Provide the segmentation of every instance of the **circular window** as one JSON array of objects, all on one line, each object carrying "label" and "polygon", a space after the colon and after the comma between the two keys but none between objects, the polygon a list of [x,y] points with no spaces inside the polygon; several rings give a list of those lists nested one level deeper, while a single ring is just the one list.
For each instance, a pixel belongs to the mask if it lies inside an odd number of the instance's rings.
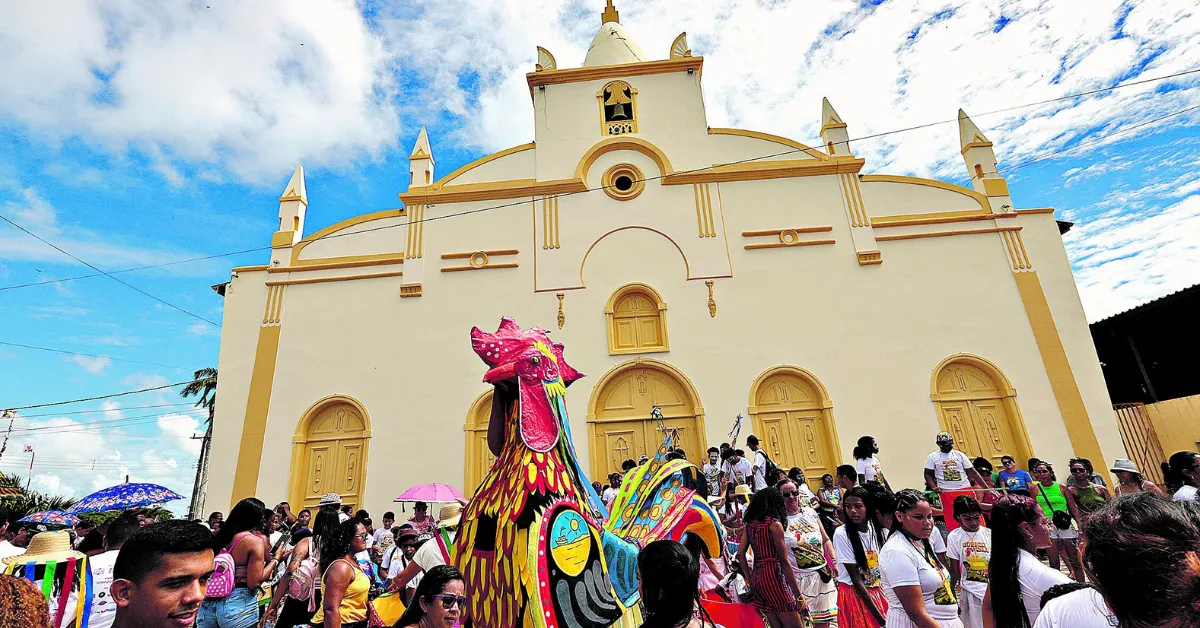
[{"label": "circular window", "polygon": [[615,200],[630,200],[637,197],[643,190],[645,186],[645,176],[639,168],[631,164],[619,164],[611,167],[602,175],[601,184],[606,194]]}]

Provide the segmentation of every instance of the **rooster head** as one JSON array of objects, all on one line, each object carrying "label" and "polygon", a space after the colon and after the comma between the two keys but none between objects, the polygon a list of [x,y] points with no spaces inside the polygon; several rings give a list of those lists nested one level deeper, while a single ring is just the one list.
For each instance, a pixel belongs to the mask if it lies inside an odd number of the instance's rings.
[{"label": "rooster head", "polygon": [[515,399],[521,399],[519,422],[522,440],[535,451],[549,451],[557,443],[561,430],[550,400],[565,394],[565,387],[584,376],[565,361],[562,344],[551,342],[547,331],[539,328],[521,329],[512,317],[503,317],[496,333],[486,333],[476,327],[471,330],[472,345],[475,353],[490,367],[483,379],[495,387],[488,437],[489,448],[498,456],[503,443],[507,410]]}]

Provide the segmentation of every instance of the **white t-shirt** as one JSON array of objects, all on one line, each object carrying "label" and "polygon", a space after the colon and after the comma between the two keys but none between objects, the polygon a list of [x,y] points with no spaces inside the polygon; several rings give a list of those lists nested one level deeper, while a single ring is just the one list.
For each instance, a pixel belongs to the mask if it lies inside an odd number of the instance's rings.
[{"label": "white t-shirt", "polygon": [[0,543],[0,559],[20,555],[25,553],[27,549],[16,546],[7,540],[2,540]]},{"label": "white t-shirt", "polygon": [[765,473],[767,456],[763,450],[760,449],[753,452],[754,462],[751,469],[758,469],[753,471],[754,485],[752,488],[755,490],[760,490],[766,487]]},{"label": "white t-shirt", "polygon": [[1189,485],[1184,485],[1177,491],[1176,491],[1172,497],[1173,501],[1182,502],[1195,502],[1200,501],[1200,489]]},{"label": "white t-shirt", "polygon": [[947,547],[945,539],[942,535],[940,529],[935,526],[929,538],[930,544],[936,554],[943,554],[947,553]]},{"label": "white t-shirt", "polygon": [[610,506],[615,499],[618,493],[618,490],[610,486],[603,489],[601,497],[603,502],[606,506]]},{"label": "white t-shirt", "polygon": [[[383,561],[383,568],[387,570],[387,576],[388,580],[393,579],[403,571],[412,561],[404,557],[403,552],[398,545],[393,545],[388,549]],[[423,577],[423,572],[413,577],[408,583],[405,588],[410,589],[415,589]]]},{"label": "white t-shirt", "polygon": [[929,454],[926,459],[925,469],[933,470],[938,488],[944,490],[956,490],[965,489],[971,486],[967,470],[972,468],[970,459],[962,452],[958,450],[952,450],[947,454],[939,450]]},{"label": "white t-shirt", "polygon": [[752,467],[749,461],[742,457],[737,464],[732,464],[729,460],[725,464],[725,468],[726,476],[737,485],[748,484],[748,480],[752,475]]},{"label": "white t-shirt", "polygon": [[[880,587],[881,579],[879,566],[878,545],[874,532],[874,524],[868,524],[868,532],[858,532],[861,540],[869,569],[865,571],[859,570],[864,583],[868,587]],[[835,560],[840,565],[857,565],[852,543],[848,535],[848,525],[842,525],[835,530],[833,541]],[[848,572],[844,567],[839,567],[837,581],[847,585],[854,584]]]},{"label": "white t-shirt", "polygon": [[1039,614],[1041,597],[1047,589],[1055,585],[1072,582],[1070,578],[1059,571],[1050,568],[1042,563],[1034,556],[1025,550],[1021,548],[1018,553],[1018,582],[1021,591],[1023,603],[1031,625],[1035,623]]},{"label": "white t-shirt", "polygon": [[111,598],[110,589],[113,579],[113,569],[119,550],[112,550],[90,557],[88,561],[93,579],[92,601],[88,624],[92,628],[109,628],[113,624],[117,607]]},{"label": "white t-shirt", "polygon": [[378,547],[381,554],[389,549],[394,544],[394,536],[390,528],[381,528],[376,530],[373,536],[374,546]]},{"label": "white t-shirt", "polygon": [[708,487],[708,494],[710,497],[720,495],[721,476],[722,470],[720,466],[712,463],[706,463],[702,468],[702,472],[705,477]]},{"label": "white t-shirt", "polygon": [[[437,538],[432,538],[421,545],[413,556],[412,561],[418,564],[421,568],[423,572],[427,572],[434,567],[447,564],[439,545]],[[448,550],[453,542],[453,536],[447,544]],[[435,531],[434,534],[440,534]]]},{"label": "white t-shirt", "polygon": [[1041,612],[1032,628],[1111,628],[1118,625],[1119,621],[1110,611],[1102,595],[1096,589],[1088,588],[1075,591],[1049,601]]},{"label": "white t-shirt", "polygon": [[816,573],[825,564],[823,540],[821,535],[822,525],[816,512],[810,508],[802,506],[797,514],[788,516],[784,537],[786,545],[789,549],[789,561],[798,578]]},{"label": "white t-shirt", "polygon": [[889,608],[886,620],[888,625],[907,626],[910,621],[894,589],[900,586],[920,586],[927,611],[933,619],[940,621],[951,621],[958,618],[958,606],[957,599],[950,586],[948,573],[926,557],[903,534],[894,534],[884,545],[879,555],[884,592],[889,604]]},{"label": "white t-shirt", "polygon": [[875,481],[881,484],[885,482],[884,476],[880,462],[877,457],[872,457],[856,460],[855,467],[858,474],[862,475],[867,482]]},{"label": "white t-shirt", "polygon": [[961,580],[963,588],[979,598],[984,597],[988,584],[988,568],[992,543],[990,528],[982,527],[972,534],[960,527],[950,533],[947,543],[947,557],[961,562]]}]

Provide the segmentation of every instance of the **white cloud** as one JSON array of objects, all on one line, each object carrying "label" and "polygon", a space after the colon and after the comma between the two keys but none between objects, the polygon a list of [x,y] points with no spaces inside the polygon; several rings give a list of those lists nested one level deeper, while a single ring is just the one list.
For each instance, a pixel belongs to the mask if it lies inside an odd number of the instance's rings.
[{"label": "white cloud", "polygon": [[67,359],[77,364],[87,372],[93,375],[97,375],[103,373],[105,369],[111,365],[111,359],[107,357],[93,357],[78,355],[67,358]]},{"label": "white cloud", "polygon": [[65,3],[0,3],[0,46],[6,62],[0,66],[0,112],[53,139],[75,136],[116,151],[137,150],[172,184],[182,181],[181,163],[217,162],[246,179],[274,178],[297,161],[340,165],[378,152],[392,143],[400,127],[393,102],[396,81],[388,54],[352,0],[286,3],[252,2],[165,3],[148,0],[75,0]]},{"label": "white cloud", "polygon": [[206,323],[197,322],[190,325],[187,329],[188,336],[211,336],[215,337],[219,336],[219,329],[212,326]]},{"label": "white cloud", "polygon": [[194,416],[183,414],[168,414],[160,417],[157,422],[158,427],[164,435],[176,437],[188,437],[192,436],[196,433],[199,423]]}]

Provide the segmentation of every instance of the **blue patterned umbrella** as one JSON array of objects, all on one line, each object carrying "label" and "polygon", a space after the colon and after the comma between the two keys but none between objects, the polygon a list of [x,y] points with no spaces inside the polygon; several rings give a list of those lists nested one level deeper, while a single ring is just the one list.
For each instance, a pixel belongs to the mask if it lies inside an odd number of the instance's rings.
[{"label": "blue patterned umbrella", "polygon": [[184,498],[166,487],[150,483],[126,483],[100,490],[85,497],[74,504],[67,512],[73,514],[122,510],[159,504]]},{"label": "blue patterned umbrella", "polygon": [[79,518],[61,510],[50,510],[31,514],[19,520],[19,522],[30,523],[35,523],[59,526],[73,526],[79,524]]}]

